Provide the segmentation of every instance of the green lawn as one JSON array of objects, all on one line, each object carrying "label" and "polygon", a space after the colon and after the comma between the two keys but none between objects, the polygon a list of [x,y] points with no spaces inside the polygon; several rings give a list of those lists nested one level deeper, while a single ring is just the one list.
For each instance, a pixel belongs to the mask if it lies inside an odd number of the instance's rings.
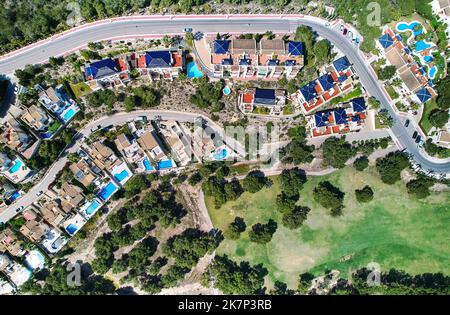
[{"label": "green lawn", "polygon": [[424,132],[424,133],[428,134],[428,133],[433,126],[431,124],[428,118],[429,115],[431,111],[438,108],[437,104],[435,99],[431,99],[431,100],[423,105],[424,106],[424,110],[422,116],[422,117],[419,123],[420,126]]},{"label": "green lawn", "polygon": [[79,98],[93,91],[91,89],[86,83],[82,82],[81,83],[75,84],[70,83],[70,86],[76,98]]},{"label": "green lawn", "polygon": [[[312,209],[305,223],[300,229],[292,231],[281,226],[281,216],[275,211],[275,198],[279,191],[277,177],[272,178],[274,185],[255,194],[244,193],[237,201],[227,203],[220,209],[215,210],[209,197],[206,201],[214,226],[223,229],[237,216],[243,217],[247,224],[247,231],[243,233],[238,241],[224,240],[216,251],[220,254],[227,254],[235,260],[245,259],[254,264],[261,263],[268,269],[267,285],[271,286],[275,280],[285,281],[292,288],[296,287],[298,275],[308,270],[318,275],[327,269],[338,269],[345,275],[348,271],[365,266],[370,262],[378,262],[384,271],[392,267],[402,269],[413,274],[427,272],[443,272],[450,275],[450,250],[448,246],[450,235],[448,224],[450,217],[450,195],[443,193],[431,196],[422,201],[408,197],[404,183],[388,186],[380,181],[375,169],[371,168],[362,173],[356,173],[350,166],[331,175],[320,177],[309,177],[308,182],[300,193],[300,204],[308,206]],[[321,180],[328,180],[342,189],[345,193],[345,208],[342,217],[330,217],[329,212],[316,203],[312,197],[312,190]],[[279,224],[271,242],[264,246],[249,242],[247,232],[252,225],[258,222],[266,223],[271,218],[275,219]],[[368,184],[375,190],[375,200],[366,204],[358,204],[355,199],[354,190]]]}]

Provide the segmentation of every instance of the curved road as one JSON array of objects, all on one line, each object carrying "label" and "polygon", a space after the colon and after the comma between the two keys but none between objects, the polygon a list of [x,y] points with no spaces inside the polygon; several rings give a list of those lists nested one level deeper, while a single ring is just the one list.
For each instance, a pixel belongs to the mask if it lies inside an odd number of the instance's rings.
[{"label": "curved road", "polygon": [[206,134],[214,133],[220,137],[223,137],[225,142],[239,154],[244,155],[245,151],[241,144],[229,137],[225,135],[223,129],[208,118],[199,114],[173,111],[159,110],[142,110],[129,113],[119,113],[114,115],[103,117],[86,125],[73,137],[72,141],[60,155],[56,162],[52,164],[40,182],[33,186],[23,197],[19,199],[12,205],[4,209],[0,213],[0,222],[6,222],[17,214],[16,210],[22,207],[25,208],[41,198],[36,195],[39,191],[46,191],[51,183],[55,180],[56,175],[63,170],[68,161],[67,154],[77,152],[82,142],[81,139],[88,136],[93,132],[90,130],[98,126],[102,128],[112,125],[119,125],[135,119],[141,116],[145,116],[150,120],[154,120],[158,118],[165,120],[174,120],[182,122],[188,122],[195,123],[198,118],[202,117],[206,124]]},{"label": "curved road", "polygon": [[[271,31],[280,34],[293,32],[299,24],[303,24],[311,27],[319,34],[329,40],[348,57],[360,79],[362,84],[369,94],[379,99],[383,108],[387,109],[391,116],[397,118],[391,130],[401,147],[405,148],[408,153],[412,154],[414,159],[426,171],[432,171],[436,173],[450,173],[450,163],[443,163],[431,158],[418,148],[403,124],[403,119],[397,116],[387,95],[360,51],[337,31],[326,26],[326,21],[317,17],[286,15],[231,15],[229,16],[161,16],[123,17],[97,22],[70,30],[62,34],[55,35],[50,39],[42,41],[6,55],[0,58],[0,73],[9,74],[27,64],[33,64],[47,61],[49,57],[63,55],[71,51],[78,50],[89,42],[93,42],[108,39],[147,37],[157,37],[163,34],[181,34],[184,27],[190,27],[197,31],[208,33],[246,33]],[[31,204],[36,198],[35,193],[40,190],[45,190],[53,180],[53,176],[63,168],[67,160],[63,155],[51,168],[40,184],[32,188],[30,192],[14,204],[14,209]],[[105,117],[98,122],[94,122],[81,131],[83,135],[89,133],[91,127],[99,124],[105,126],[138,116],[143,114],[136,112]],[[174,119],[182,121],[191,120],[199,115],[183,112],[170,114],[162,111],[148,111],[149,115],[160,115],[162,119]],[[5,222],[14,215],[14,210],[9,208],[0,214],[0,221]],[[78,147],[79,143],[76,138],[68,150],[73,153]],[[211,127],[217,126],[209,120]],[[239,151],[240,145],[234,144]]]}]

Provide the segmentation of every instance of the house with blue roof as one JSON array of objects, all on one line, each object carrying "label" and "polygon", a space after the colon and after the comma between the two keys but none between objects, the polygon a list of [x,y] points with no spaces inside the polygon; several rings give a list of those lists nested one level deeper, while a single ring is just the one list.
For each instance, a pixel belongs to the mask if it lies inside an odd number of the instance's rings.
[{"label": "house with blue roof", "polygon": [[125,58],[119,57],[114,59],[112,58],[108,58],[101,60],[92,62],[85,65],[84,70],[84,75],[86,83],[90,86],[91,89],[96,90],[102,88],[125,86],[125,83],[130,80],[129,71],[129,66],[128,62]]},{"label": "house with blue roof", "polygon": [[216,77],[223,77],[228,76],[237,79],[241,78],[268,79],[276,79],[284,75],[289,79],[293,78],[298,74],[304,63],[304,54],[305,48],[303,42],[290,41],[286,42],[280,38],[268,39],[264,38],[257,42],[253,39],[236,38],[231,40],[225,39],[216,39],[210,42],[211,54],[211,64]]},{"label": "house with blue roof", "polygon": [[430,99],[433,97],[426,87],[422,87],[417,93],[416,91],[416,95],[418,99],[421,103],[425,103]]},{"label": "house with blue roof", "polygon": [[172,51],[174,50],[155,50],[153,51],[148,51],[138,56],[136,68],[139,70],[141,75],[149,77],[152,81],[155,80],[167,79],[172,80],[178,77],[179,73],[183,70],[184,62],[184,55],[182,50]]},{"label": "house with blue roof", "polygon": [[245,113],[251,113],[258,107],[262,107],[269,111],[269,114],[280,114],[283,108],[286,104],[286,91],[279,89],[269,89],[253,88],[249,88],[238,92],[238,100],[239,108]]},{"label": "house with blue roof", "polygon": [[337,59],[333,62],[333,65],[335,69],[338,73],[342,72],[348,69],[350,66],[351,65],[347,57],[345,56],[344,56]]},{"label": "house with blue roof", "polygon": [[384,49],[386,49],[393,45],[393,40],[391,36],[387,33],[386,33],[382,35],[378,40],[381,45]]}]

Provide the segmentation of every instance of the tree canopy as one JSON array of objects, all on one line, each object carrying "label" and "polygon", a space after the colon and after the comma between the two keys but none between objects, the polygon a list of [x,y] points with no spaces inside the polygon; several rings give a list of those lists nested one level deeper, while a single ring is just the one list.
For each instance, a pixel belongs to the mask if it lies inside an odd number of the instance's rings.
[{"label": "tree canopy", "polygon": [[324,163],[335,168],[343,168],[348,159],[354,156],[356,152],[355,148],[343,138],[330,137],[325,140],[321,147],[323,152]]},{"label": "tree canopy", "polygon": [[378,158],[376,162],[376,167],[380,175],[382,181],[387,184],[393,184],[399,180],[400,180],[400,174],[402,170],[409,166],[409,162],[408,157],[403,153],[398,151],[389,153],[386,157],[382,158]]}]

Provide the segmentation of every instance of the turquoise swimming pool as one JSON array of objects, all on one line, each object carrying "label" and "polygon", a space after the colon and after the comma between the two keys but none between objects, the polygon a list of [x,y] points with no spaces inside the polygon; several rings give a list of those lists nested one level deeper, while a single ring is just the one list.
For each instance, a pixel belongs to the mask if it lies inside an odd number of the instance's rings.
[{"label": "turquoise swimming pool", "polygon": [[228,150],[225,148],[223,148],[218,150],[214,153],[213,158],[215,160],[223,160],[227,158],[228,156]]},{"label": "turquoise swimming pool", "polygon": [[93,214],[99,208],[101,204],[96,200],[94,199],[88,207],[87,209],[86,207],[85,213],[89,216]]},{"label": "turquoise swimming pool", "polygon": [[73,224],[69,224],[66,228],[66,230],[72,237],[75,234],[78,229],[78,227],[77,226]]},{"label": "turquoise swimming pool", "polygon": [[151,171],[155,170],[153,166],[151,165],[149,160],[146,157],[143,161],[143,164],[146,171]]},{"label": "turquoise swimming pool", "polygon": [[101,199],[105,201],[108,200],[117,189],[117,186],[115,185],[111,182],[110,181],[107,185],[102,188],[98,195]]},{"label": "turquoise swimming pool", "polygon": [[9,169],[9,173],[13,174],[17,172],[19,169],[20,171],[20,169],[23,164],[21,160],[17,159],[14,162],[13,166]]},{"label": "turquoise swimming pool", "polygon": [[421,23],[417,21],[414,21],[410,23],[404,22],[399,22],[396,26],[396,27],[399,32],[412,31],[415,37],[423,33],[423,26],[422,28],[418,30],[414,30],[414,28],[415,26],[420,24],[421,26]]},{"label": "turquoise swimming pool", "polygon": [[161,161],[158,161],[157,165],[158,169],[164,169],[171,168],[173,165],[171,160],[165,160]]},{"label": "turquoise swimming pool", "polygon": [[231,89],[227,86],[225,86],[225,88],[223,90],[223,94],[225,95],[229,95],[231,93]]},{"label": "turquoise swimming pool", "polygon": [[430,79],[434,79],[436,75],[437,71],[437,67],[435,65],[434,67],[430,68],[428,72],[428,75]]},{"label": "turquoise swimming pool", "polygon": [[193,61],[192,61],[188,63],[187,68],[187,77],[190,78],[202,78],[204,75],[202,71],[198,68],[197,64]]},{"label": "turquoise swimming pool", "polygon": [[63,116],[64,121],[67,122],[71,120],[76,113],[74,109],[72,108],[70,108]]},{"label": "turquoise swimming pool", "polygon": [[120,183],[126,178],[129,176],[129,172],[128,174],[127,170],[122,170],[119,174],[115,174],[114,176]]},{"label": "turquoise swimming pool", "polygon": [[418,40],[415,44],[415,51],[418,52],[422,51],[431,47],[431,44],[430,44],[423,40],[419,41]]},{"label": "turquoise swimming pool", "polygon": [[10,196],[9,200],[11,203],[15,201],[16,200],[21,197],[21,195],[19,191],[16,191]]}]

